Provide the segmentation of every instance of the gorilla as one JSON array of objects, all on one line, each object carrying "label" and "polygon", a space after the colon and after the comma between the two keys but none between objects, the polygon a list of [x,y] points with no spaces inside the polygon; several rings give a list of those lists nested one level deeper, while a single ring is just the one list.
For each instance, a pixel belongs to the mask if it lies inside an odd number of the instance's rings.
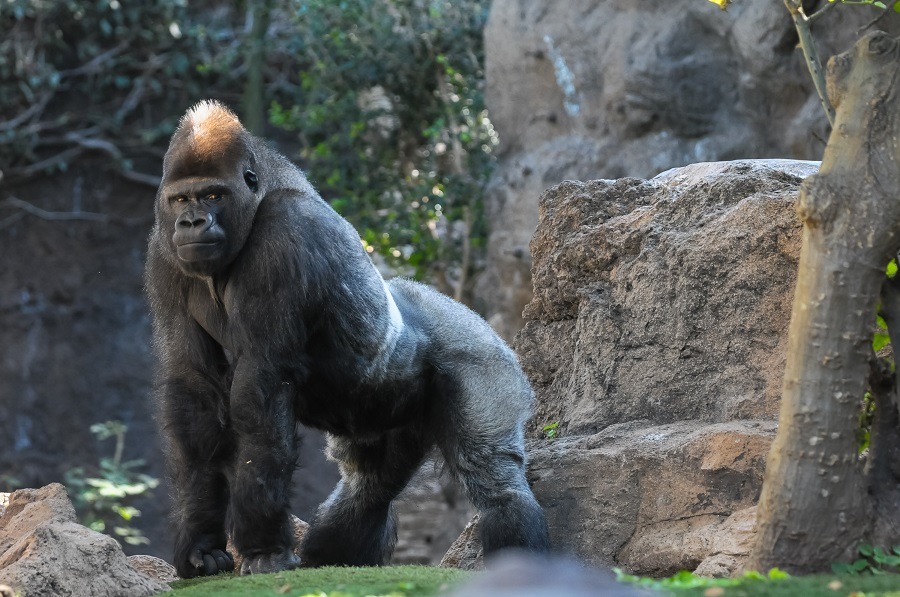
[{"label": "gorilla", "polygon": [[[232,112],[217,102],[204,100],[181,118],[165,156],[146,265],[145,285],[153,317],[154,347],[159,357],[156,396],[173,492],[176,532],[174,562],[179,575],[186,578],[233,570],[233,558],[226,550],[226,533],[243,559],[240,574],[271,572],[302,566],[387,564],[396,542],[396,518],[391,504],[435,446],[480,513],[480,537],[486,554],[511,546],[543,552],[550,547],[543,513],[526,482],[523,426],[530,412],[532,392],[514,354],[481,318],[464,306],[419,283],[403,279],[382,280],[353,227],[323,200],[296,166],[247,131]],[[341,480],[319,509],[297,555],[293,554],[289,504],[291,483],[298,456],[298,424],[325,431],[328,456],[339,465]]]}]

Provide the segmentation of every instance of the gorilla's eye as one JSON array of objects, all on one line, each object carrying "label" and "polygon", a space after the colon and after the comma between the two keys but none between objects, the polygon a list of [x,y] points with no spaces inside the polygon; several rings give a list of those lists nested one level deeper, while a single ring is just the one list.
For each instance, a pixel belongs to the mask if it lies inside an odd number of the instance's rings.
[{"label": "gorilla's eye", "polygon": [[256,173],[251,170],[247,170],[244,174],[244,180],[248,187],[252,192],[256,192],[258,189],[258,179]]},{"label": "gorilla's eye", "polygon": [[173,198],[173,202],[182,203],[187,202],[188,200],[187,196],[181,195],[179,195]]},{"label": "gorilla's eye", "polygon": [[220,193],[210,193],[204,196],[204,200],[208,201],[213,202],[219,201],[224,196]]}]

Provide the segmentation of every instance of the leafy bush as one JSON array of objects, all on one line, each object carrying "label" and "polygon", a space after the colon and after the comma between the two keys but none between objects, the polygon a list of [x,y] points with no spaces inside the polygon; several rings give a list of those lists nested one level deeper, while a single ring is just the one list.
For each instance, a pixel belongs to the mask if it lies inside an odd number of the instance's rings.
[{"label": "leafy bush", "polygon": [[878,575],[890,572],[895,573],[900,572],[900,545],[895,546],[888,551],[881,547],[864,544],[858,548],[860,557],[851,563],[836,563],[832,565],[832,570],[838,574],[871,574]]},{"label": "leafy bush", "polygon": [[272,124],[297,133],[301,159],[324,196],[359,228],[368,251],[380,253],[389,262],[408,267],[407,272],[420,277],[430,275],[445,290],[460,294],[471,265],[471,249],[480,244],[483,233],[478,223],[484,186],[493,166],[492,152],[498,141],[483,104],[482,31],[489,3],[484,0],[453,2],[417,0],[352,0],[336,3],[326,0],[313,0],[295,4],[295,55],[308,58],[300,68],[299,88],[290,107],[276,102],[270,113]]},{"label": "leafy bush", "polygon": [[150,541],[130,523],[135,517],[140,516],[140,511],[131,504],[135,499],[148,493],[158,486],[159,480],[137,471],[145,464],[143,460],[122,461],[124,442],[127,427],[119,421],[110,421],[92,425],[90,431],[100,440],[115,438],[114,455],[110,458],[102,458],[98,466],[89,472],[83,467],[76,467],[66,472],[65,483],[82,523],[95,531],[108,533],[131,545],[146,544]]},{"label": "leafy bush", "polygon": [[487,15],[489,0],[345,0],[285,0],[227,5],[202,1],[168,0],[128,3],[117,0],[11,0],[0,3],[0,22],[9,34],[0,38],[0,104],[11,117],[0,121],[0,159],[7,182],[63,169],[88,150],[106,152],[121,173],[129,175],[135,163],[145,163],[153,175],[129,177],[153,185],[159,157],[178,118],[189,104],[209,96],[236,107],[244,97],[244,120],[255,123],[257,107],[247,98],[262,97],[272,125],[290,133],[298,158],[324,196],[360,230],[367,248],[409,275],[428,277],[446,292],[462,295],[484,235],[480,214],[483,189],[490,174],[497,137],[483,105],[482,31]]}]

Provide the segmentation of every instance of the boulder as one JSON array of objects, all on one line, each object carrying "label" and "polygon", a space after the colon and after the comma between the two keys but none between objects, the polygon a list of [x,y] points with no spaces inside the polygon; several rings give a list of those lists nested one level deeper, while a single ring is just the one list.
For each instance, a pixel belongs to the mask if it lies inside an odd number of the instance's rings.
[{"label": "boulder", "polygon": [[177,572],[174,566],[166,561],[156,557],[147,555],[135,555],[126,557],[129,565],[137,571],[153,579],[166,584],[170,583],[179,579]]},{"label": "boulder", "polygon": [[63,485],[52,484],[40,489],[24,489],[11,493],[6,511],[0,519],[0,585],[5,584],[26,595],[91,596],[139,596],[150,595],[169,590],[168,585],[150,578],[132,568],[115,539],[93,531],[77,523],[74,510]]},{"label": "boulder", "polygon": [[800,228],[794,206],[801,180],[818,168],[814,162],[748,160],[694,165],[665,172],[650,180],[631,179],[566,182],[548,189],[541,197],[539,226],[532,241],[534,298],[525,311],[526,325],[514,344],[538,397],[532,432],[536,434],[545,423],[559,421],[562,434],[591,434],[614,424],[644,419],[656,424],[687,420],[714,422],[776,418],[781,390],[789,318],[800,245]]}]

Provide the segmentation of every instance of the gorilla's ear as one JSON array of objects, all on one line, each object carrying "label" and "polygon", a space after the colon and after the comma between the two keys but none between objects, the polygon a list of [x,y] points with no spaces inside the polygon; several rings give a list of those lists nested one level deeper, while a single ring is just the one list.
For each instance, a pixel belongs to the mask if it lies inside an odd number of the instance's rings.
[{"label": "gorilla's ear", "polygon": [[247,170],[244,174],[244,178],[245,182],[250,190],[255,193],[258,189],[258,179],[256,174],[251,170]]}]

